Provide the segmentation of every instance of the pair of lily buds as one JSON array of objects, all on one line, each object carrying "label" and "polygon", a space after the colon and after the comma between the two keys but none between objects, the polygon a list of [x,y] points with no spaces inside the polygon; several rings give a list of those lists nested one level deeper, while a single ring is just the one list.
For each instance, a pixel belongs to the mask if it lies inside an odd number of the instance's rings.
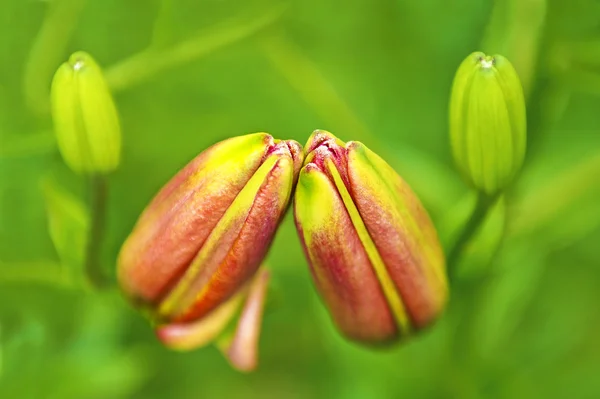
[{"label": "pair of lily buds", "polygon": [[[314,131],[304,149],[296,141],[279,141],[264,132],[237,137],[217,143],[196,157],[161,190],[144,211],[122,249],[118,261],[118,277],[124,292],[150,314],[161,342],[176,349],[192,349],[216,341],[235,367],[247,371],[256,366],[256,347],[270,272],[260,267],[293,195],[296,227],[317,288],[339,330],[349,339],[370,345],[393,343],[430,324],[442,311],[449,297],[444,256],[432,221],[410,188],[385,161],[359,142],[342,142],[329,132]],[[450,134],[453,156],[465,179],[482,194],[496,196],[509,184],[519,170],[525,154],[526,128],[523,92],[516,71],[504,57],[473,53],[463,61],[455,76],[450,105]],[[100,68],[88,54],[79,52],[57,70],[52,87],[52,108],[59,149],[70,169],[82,174],[105,174],[117,169],[120,157],[120,131],[116,109]]]},{"label": "pair of lily buds", "polygon": [[406,184],[385,161],[359,142],[343,143],[329,132],[316,130],[309,139],[304,151],[296,141],[280,141],[263,132],[228,139],[214,145],[197,156],[161,190],[144,211],[122,249],[118,261],[118,277],[123,290],[136,302],[148,310],[156,324],[158,337],[168,346],[181,349],[194,348],[216,338],[229,321],[239,315],[238,329],[222,346],[236,367],[250,370],[255,364],[255,347],[269,273],[260,267],[292,197],[296,226],[318,290],[339,330],[350,339],[367,344],[391,343],[431,323],[444,308],[448,295],[444,257],[434,226],[418,199]]}]

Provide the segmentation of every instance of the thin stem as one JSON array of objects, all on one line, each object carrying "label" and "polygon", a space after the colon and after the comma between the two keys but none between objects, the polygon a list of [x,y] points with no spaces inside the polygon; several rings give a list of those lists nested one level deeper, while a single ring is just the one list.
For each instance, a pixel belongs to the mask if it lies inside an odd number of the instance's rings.
[{"label": "thin stem", "polygon": [[525,93],[525,97],[529,98],[536,76],[540,45],[544,37],[547,4],[547,0],[495,0],[490,19],[484,39],[481,45],[484,51],[491,54],[501,54],[510,59],[518,73]]},{"label": "thin stem", "polygon": [[476,205],[470,217],[449,252],[447,260],[450,277],[452,281],[456,275],[458,266],[457,265],[459,259],[465,247],[480,228],[487,215],[490,208],[494,204],[498,197],[497,195],[493,196],[489,196],[483,193],[479,193],[477,199]]},{"label": "thin stem", "polygon": [[171,21],[174,9],[173,0],[162,0],[159,7],[152,34],[151,47],[156,48],[161,48],[169,43],[172,38]]},{"label": "thin stem", "polygon": [[123,90],[147,80],[164,71],[200,58],[226,46],[235,43],[252,35],[272,24],[281,16],[285,8],[281,6],[276,6],[259,17],[250,18],[246,21],[235,21],[223,26],[216,26],[204,33],[165,49],[151,47],[124,60],[116,65],[106,69],[105,75],[109,85],[113,91]]},{"label": "thin stem", "polygon": [[0,285],[11,284],[28,284],[32,283],[39,284],[46,284],[50,286],[57,286],[65,288],[75,288],[76,284],[64,270],[60,262],[48,261],[0,262]]},{"label": "thin stem", "polygon": [[85,270],[91,285],[97,288],[103,288],[107,282],[107,278],[104,274],[101,267],[100,256],[105,224],[107,192],[108,190],[106,176],[96,175],[90,178],[90,190],[91,194],[90,205],[90,225],[89,229],[87,247],[85,255]]},{"label": "thin stem", "polygon": [[50,82],[55,71],[63,58],[72,33],[75,29],[86,0],[58,0],[50,3],[43,22],[34,42],[25,65],[23,88],[26,102],[30,109],[38,115],[46,115],[49,111],[49,92]]}]

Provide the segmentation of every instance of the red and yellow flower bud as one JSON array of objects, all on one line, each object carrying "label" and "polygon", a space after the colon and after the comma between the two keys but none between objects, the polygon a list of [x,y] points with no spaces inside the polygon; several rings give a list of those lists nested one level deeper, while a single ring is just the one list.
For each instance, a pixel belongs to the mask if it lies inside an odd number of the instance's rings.
[{"label": "red and yellow flower bud", "polygon": [[294,209],[296,224],[318,290],[339,330],[350,339],[369,344],[392,342],[428,325],[441,313],[447,300],[448,291],[444,257],[436,231],[426,211],[409,187],[386,162],[359,142],[344,143],[327,131],[315,131],[309,139],[305,149],[307,155],[300,173],[294,199]]},{"label": "red and yellow flower bud", "polygon": [[196,157],[161,190],[144,211],[121,250],[118,262],[118,278],[124,292],[136,302],[147,308],[159,324],[184,324],[198,321],[231,299],[246,285],[257,270],[268,250],[278,225],[287,207],[302,161],[302,148],[297,142],[275,140],[267,133],[257,133],[224,140],[214,145]]}]

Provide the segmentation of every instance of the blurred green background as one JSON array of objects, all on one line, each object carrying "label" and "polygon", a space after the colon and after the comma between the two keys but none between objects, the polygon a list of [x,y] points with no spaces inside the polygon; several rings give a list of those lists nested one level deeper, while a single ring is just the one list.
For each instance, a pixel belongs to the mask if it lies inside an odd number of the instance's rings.
[{"label": "blurred green background", "polygon": [[[593,0],[329,0],[248,0],[0,0],[0,398],[600,398],[600,48],[600,2]],[[88,51],[104,68],[121,116],[124,149],[121,168],[110,177],[108,215],[101,256],[104,269],[114,279],[115,259],[121,245],[147,201],[180,167],[208,146],[227,137],[260,131],[304,143],[313,129],[327,129],[343,140],[360,140],[383,157],[410,183],[426,205],[447,247],[473,207],[474,197],[452,166],[447,136],[447,104],[453,75],[461,60],[474,50],[500,52],[514,62],[528,95],[529,154],[521,175],[460,259],[460,274],[452,287],[450,307],[440,321],[425,333],[394,349],[370,351],[340,338],[315,293],[289,214],[282,225],[268,258],[274,282],[260,340],[260,366],[253,374],[236,373],[213,345],[186,354],[161,347],[146,320],[121,297],[115,284],[100,293],[81,284],[82,249],[88,224],[86,183],[64,166],[55,145],[47,105],[50,80],[56,68],[76,50]]]}]

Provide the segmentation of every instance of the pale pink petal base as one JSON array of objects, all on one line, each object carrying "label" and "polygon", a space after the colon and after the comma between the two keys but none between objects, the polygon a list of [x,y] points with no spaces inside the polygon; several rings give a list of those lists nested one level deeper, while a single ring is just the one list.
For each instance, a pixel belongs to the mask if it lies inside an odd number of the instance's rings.
[{"label": "pale pink petal base", "polygon": [[220,345],[219,347],[232,366],[240,371],[248,372],[254,370],[258,363],[258,346],[264,308],[270,274],[267,269],[261,268],[257,273],[252,282],[241,314],[234,334],[231,340]]},{"label": "pale pink petal base", "polygon": [[234,317],[242,303],[245,292],[241,292],[217,308],[205,317],[196,322],[167,324],[159,327],[156,331],[156,335],[163,344],[171,349],[185,351],[199,348],[213,342],[223,331]]}]

